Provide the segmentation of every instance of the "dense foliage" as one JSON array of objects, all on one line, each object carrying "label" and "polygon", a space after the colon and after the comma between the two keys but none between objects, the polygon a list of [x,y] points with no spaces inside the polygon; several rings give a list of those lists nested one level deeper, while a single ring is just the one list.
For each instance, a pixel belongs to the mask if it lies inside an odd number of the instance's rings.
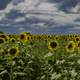
[{"label": "dense foliage", "polygon": [[57,35],[51,35],[41,34],[41,35],[26,33],[28,32],[22,32],[24,33],[16,34],[16,35],[5,33],[0,33],[0,80],[80,80],[80,35],[78,34]]}]

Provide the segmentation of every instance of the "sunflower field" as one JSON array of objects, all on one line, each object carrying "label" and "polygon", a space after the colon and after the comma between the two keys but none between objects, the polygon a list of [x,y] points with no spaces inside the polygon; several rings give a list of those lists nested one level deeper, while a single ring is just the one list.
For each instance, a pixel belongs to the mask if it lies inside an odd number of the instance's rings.
[{"label": "sunflower field", "polygon": [[36,34],[31,34],[27,32],[23,32],[18,34],[12,34],[0,32],[0,80],[80,80],[80,34],[68,34],[64,35],[64,34],[59,35],[55,34],[51,35],[41,34],[42,35]]}]

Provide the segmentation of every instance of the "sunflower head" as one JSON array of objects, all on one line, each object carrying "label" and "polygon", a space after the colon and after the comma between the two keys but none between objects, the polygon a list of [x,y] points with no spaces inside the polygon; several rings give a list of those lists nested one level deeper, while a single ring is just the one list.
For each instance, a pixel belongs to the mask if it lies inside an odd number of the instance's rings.
[{"label": "sunflower head", "polygon": [[21,33],[19,36],[19,40],[24,41],[26,40],[26,33]]},{"label": "sunflower head", "polygon": [[8,53],[11,58],[13,59],[19,56],[20,51],[19,47],[15,46],[12,46],[12,47],[8,49]]},{"label": "sunflower head", "polygon": [[57,50],[58,46],[58,42],[56,41],[51,41],[50,43],[49,41],[48,48],[52,51],[53,51]]},{"label": "sunflower head", "polygon": [[17,40],[15,38],[11,38],[10,41],[11,42],[15,42]]},{"label": "sunflower head", "polygon": [[42,36],[42,40],[47,40],[47,35],[45,34],[43,35]]},{"label": "sunflower head", "polygon": [[0,38],[0,44],[4,43],[5,41],[5,39],[4,38]]},{"label": "sunflower head", "polygon": [[80,52],[80,41],[79,41],[77,42],[76,43],[76,48],[79,54]]},{"label": "sunflower head", "polygon": [[75,45],[74,41],[69,41],[66,47],[66,51],[70,53],[74,52],[75,46]]},{"label": "sunflower head", "polygon": [[77,47],[79,47],[80,49],[80,43],[79,41]]},{"label": "sunflower head", "polygon": [[80,37],[75,37],[75,41],[78,42],[80,39]]},{"label": "sunflower head", "polygon": [[4,38],[6,42],[7,41],[9,40],[9,38],[7,34],[6,34],[0,34],[0,38]]},{"label": "sunflower head", "polygon": [[32,40],[32,36],[30,35],[26,35],[26,41],[31,41]]},{"label": "sunflower head", "polygon": [[19,36],[19,40],[23,42],[30,41],[32,40],[32,36],[29,34],[25,32],[21,33]]}]

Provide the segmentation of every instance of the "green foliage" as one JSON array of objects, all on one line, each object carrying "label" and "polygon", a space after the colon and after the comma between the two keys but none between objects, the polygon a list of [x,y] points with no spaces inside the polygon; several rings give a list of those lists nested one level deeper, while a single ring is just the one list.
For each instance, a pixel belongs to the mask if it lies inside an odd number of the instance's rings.
[{"label": "green foliage", "polygon": [[[51,37],[52,36],[48,36],[48,38],[44,39],[46,38],[41,39],[41,38],[37,36],[33,39],[33,37],[31,41],[31,37],[35,36],[34,35],[30,37],[28,33],[28,35],[30,38],[30,40],[25,37],[26,40],[23,39],[21,42],[20,38],[18,41],[18,37],[20,36],[15,35],[11,35],[7,34],[9,38],[8,38],[7,42],[5,39],[5,42],[0,44],[0,80],[80,80],[80,54],[78,49],[76,49],[80,47],[76,46],[79,42],[75,41],[76,39],[75,40],[74,36],[66,35],[58,36],[54,35]],[[75,45],[74,50],[73,52],[67,52],[66,47],[66,46],[70,45],[68,43]],[[54,44],[51,48],[49,44],[53,41],[54,41],[58,43],[58,47],[56,50],[52,49],[54,48]],[[10,49],[14,47],[17,52],[13,51],[14,53],[14,55],[10,56]],[[11,41],[11,37],[13,39],[14,37],[15,41]],[[18,54],[18,56],[13,56],[16,54]],[[2,33],[0,34],[1,36],[2,34]],[[3,38],[1,37],[0,37],[1,39]],[[27,32],[26,35],[27,37]],[[35,39],[36,38],[38,39]]]}]

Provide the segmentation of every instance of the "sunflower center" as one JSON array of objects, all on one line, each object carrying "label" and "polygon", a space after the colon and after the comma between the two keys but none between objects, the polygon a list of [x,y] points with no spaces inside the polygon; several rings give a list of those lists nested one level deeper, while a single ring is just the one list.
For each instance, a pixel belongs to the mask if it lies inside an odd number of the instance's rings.
[{"label": "sunflower center", "polygon": [[71,44],[69,44],[68,47],[70,49],[74,46]]},{"label": "sunflower center", "polygon": [[10,41],[15,42],[15,40],[13,39]]},{"label": "sunflower center", "polygon": [[55,42],[51,42],[50,46],[53,48],[56,48],[57,47],[57,43]]},{"label": "sunflower center", "polygon": [[11,56],[12,55],[15,55],[17,51],[15,48],[12,48],[10,51]]},{"label": "sunflower center", "polygon": [[29,40],[29,37],[27,37],[27,40]]},{"label": "sunflower center", "polygon": [[21,36],[20,34],[20,39],[24,39],[25,37],[26,36],[22,34]]},{"label": "sunflower center", "polygon": [[0,39],[0,44],[4,42],[4,40],[2,39]]},{"label": "sunflower center", "polygon": [[76,41],[79,41],[79,38],[76,38]]}]

